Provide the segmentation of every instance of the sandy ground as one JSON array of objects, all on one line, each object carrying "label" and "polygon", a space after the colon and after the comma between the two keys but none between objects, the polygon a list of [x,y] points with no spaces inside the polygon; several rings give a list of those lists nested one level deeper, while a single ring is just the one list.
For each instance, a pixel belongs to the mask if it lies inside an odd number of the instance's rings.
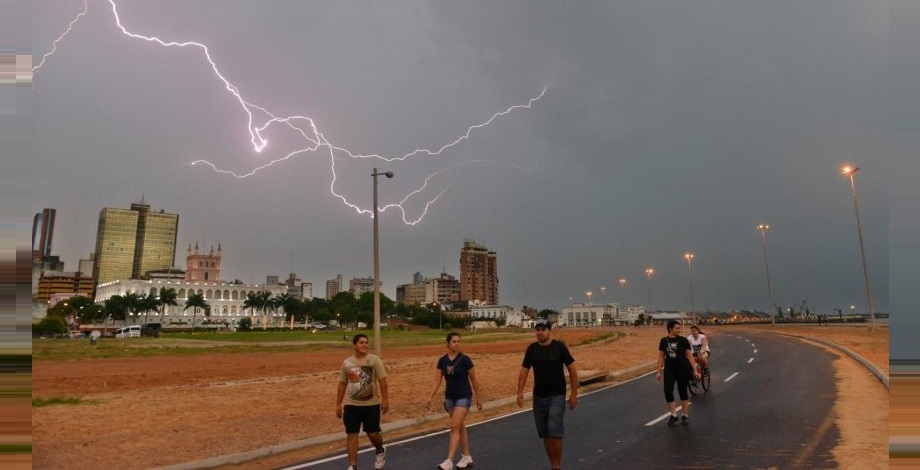
[{"label": "sandy ground", "polygon": [[[341,433],[341,424],[334,414],[336,374],[347,349],[319,352],[216,353],[189,357],[157,357],[50,362],[35,362],[33,369],[33,397],[75,396],[93,402],[78,406],[48,406],[32,409],[33,468],[148,468],[231,454],[322,435]],[[842,468],[877,468],[888,463],[888,392],[870,373],[847,358],[835,361],[839,389],[835,423],[842,433],[835,455]],[[386,349],[383,357],[390,375],[390,410],[384,422],[435,414],[424,407],[432,383],[433,363],[446,350],[442,344]],[[574,346],[607,331],[575,329],[554,331],[554,335],[570,344],[580,370],[618,370],[653,360],[664,327],[619,328],[621,339]],[[475,361],[485,400],[496,400],[514,395],[522,351],[533,338],[529,333],[518,339],[487,343],[466,343],[463,350]],[[887,373],[888,367],[888,329],[857,327],[763,327],[830,339],[866,357]],[[299,450],[239,466],[243,468],[269,468],[309,456],[341,452],[342,442]],[[504,411],[500,409],[471,413],[470,420],[482,420]],[[716,344],[722,330],[715,327],[707,332]],[[444,427],[443,420],[435,420],[422,428],[437,429]],[[418,428],[389,433],[386,438],[423,430]]]}]

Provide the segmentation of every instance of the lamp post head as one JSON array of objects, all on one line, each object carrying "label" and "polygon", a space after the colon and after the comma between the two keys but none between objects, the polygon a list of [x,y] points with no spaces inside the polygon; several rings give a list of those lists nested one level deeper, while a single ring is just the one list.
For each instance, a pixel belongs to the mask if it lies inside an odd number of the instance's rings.
[{"label": "lamp post head", "polygon": [[755,228],[761,231],[764,231],[770,228],[769,225],[764,224],[760,224]]},{"label": "lamp post head", "polygon": [[650,267],[645,270],[646,274],[650,276],[651,275],[654,273],[654,269]]},{"label": "lamp post head", "polygon": [[845,166],[841,169],[841,173],[845,175],[851,175],[855,173],[860,170],[860,167],[852,167],[848,165],[846,166]]},{"label": "lamp post head", "polygon": [[388,178],[393,178],[394,174],[392,171],[388,171],[383,174]]},{"label": "lamp post head", "polygon": [[687,254],[686,252],[684,256],[686,260],[687,259],[688,262],[694,258],[694,254],[688,252]]}]

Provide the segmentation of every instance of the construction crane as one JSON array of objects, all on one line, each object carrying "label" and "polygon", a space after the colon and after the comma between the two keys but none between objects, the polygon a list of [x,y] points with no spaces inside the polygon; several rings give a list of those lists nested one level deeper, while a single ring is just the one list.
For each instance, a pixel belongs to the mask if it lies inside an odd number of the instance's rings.
[{"label": "construction crane", "polygon": [[791,309],[790,307],[790,317],[794,317],[798,316],[799,317],[811,315],[809,310],[806,306],[807,302],[808,301],[804,300],[800,303],[795,303]]}]

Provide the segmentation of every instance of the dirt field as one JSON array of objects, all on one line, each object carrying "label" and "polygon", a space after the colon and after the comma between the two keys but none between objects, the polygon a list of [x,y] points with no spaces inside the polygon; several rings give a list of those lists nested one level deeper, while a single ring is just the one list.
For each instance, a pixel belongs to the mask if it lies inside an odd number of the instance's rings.
[{"label": "dirt field", "polygon": [[[33,370],[33,398],[73,396],[93,402],[76,406],[48,406],[32,409],[33,468],[150,468],[235,453],[342,431],[334,412],[336,373],[348,349],[320,352],[216,353],[196,356],[35,362]],[[847,468],[874,468],[888,460],[888,393],[872,375],[849,359],[835,361],[840,399],[835,407],[842,438],[834,455]],[[384,358],[390,377],[390,411],[383,420],[387,422],[433,414],[424,408],[430,388],[434,361],[446,350],[441,343],[425,346],[385,349]],[[572,348],[580,370],[619,370],[655,359],[657,339],[664,334],[664,327],[616,328],[624,337]],[[519,339],[488,343],[466,343],[463,350],[474,359],[486,401],[514,395],[522,351],[534,336],[525,333]],[[888,373],[888,330],[854,327],[791,328],[797,334],[828,338],[861,354]],[[335,443],[245,464],[239,468],[267,468],[310,455],[341,451],[343,444]],[[553,332],[571,346],[608,331],[571,329]],[[714,328],[707,331],[716,343],[722,329]],[[473,412],[470,419],[484,419],[489,413]],[[436,419],[428,427],[438,428],[445,424]]]}]

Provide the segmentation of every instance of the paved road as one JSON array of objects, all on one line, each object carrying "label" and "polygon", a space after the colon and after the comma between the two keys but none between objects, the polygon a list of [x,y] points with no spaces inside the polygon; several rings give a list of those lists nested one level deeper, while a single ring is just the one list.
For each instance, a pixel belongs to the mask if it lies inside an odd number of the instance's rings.
[{"label": "paved road", "polygon": [[[836,356],[794,339],[763,334],[723,332],[712,338],[712,392],[691,399],[691,425],[668,428],[665,423],[666,407],[660,385],[651,374],[582,396],[578,408],[566,413],[566,433],[563,466],[567,469],[662,468],[832,468],[837,466],[830,453],[839,435],[833,423],[832,405],[835,398],[835,381],[831,362]],[[525,411],[475,425],[468,430],[476,470],[549,468],[541,441],[537,438],[530,411]],[[439,432],[389,444],[388,469],[433,469],[446,457],[447,432]],[[348,464],[343,454],[324,459],[292,465],[289,469],[344,469]],[[373,454],[369,449],[359,454],[359,469],[373,469]]]}]

